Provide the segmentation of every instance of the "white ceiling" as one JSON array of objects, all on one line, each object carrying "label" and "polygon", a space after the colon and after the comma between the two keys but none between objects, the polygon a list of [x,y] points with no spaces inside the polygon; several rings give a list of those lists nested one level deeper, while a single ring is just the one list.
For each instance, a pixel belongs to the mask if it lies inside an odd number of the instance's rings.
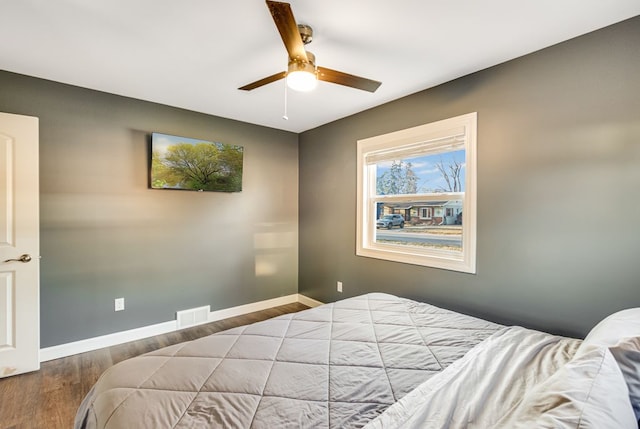
[{"label": "white ceiling", "polygon": [[342,0],[290,0],[296,21],[314,27],[314,40],[307,48],[316,55],[318,65],[381,81],[382,85],[375,94],[323,82],[311,94],[289,91],[288,120],[284,120],[284,84],[281,80],[250,92],[236,90],[240,86],[286,69],[286,52],[264,0],[0,0],[0,69],[295,132],[301,132],[600,28],[640,14],[640,0]]}]

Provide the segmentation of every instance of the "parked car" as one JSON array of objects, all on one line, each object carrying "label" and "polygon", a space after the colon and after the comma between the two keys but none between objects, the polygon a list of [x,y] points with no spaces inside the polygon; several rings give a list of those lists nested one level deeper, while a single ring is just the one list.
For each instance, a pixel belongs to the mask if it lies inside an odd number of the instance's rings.
[{"label": "parked car", "polygon": [[396,214],[387,214],[377,220],[376,224],[377,228],[385,228],[390,229],[394,226],[399,226],[400,228],[404,228],[404,219],[402,215]]}]

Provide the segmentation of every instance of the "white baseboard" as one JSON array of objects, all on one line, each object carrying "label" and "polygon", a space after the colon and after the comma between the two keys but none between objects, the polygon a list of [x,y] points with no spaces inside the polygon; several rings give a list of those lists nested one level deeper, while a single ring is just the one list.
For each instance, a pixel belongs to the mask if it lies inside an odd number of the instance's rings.
[{"label": "white baseboard", "polygon": [[290,295],[271,299],[248,304],[210,312],[208,321],[211,322],[259,311],[278,306],[298,302],[298,294],[292,294]]},{"label": "white baseboard", "polygon": [[[87,339],[40,349],[40,362],[43,362],[116,345],[178,330],[176,320],[161,323]],[[207,323],[259,311],[278,306],[298,302],[311,307],[315,307],[323,303],[299,294],[290,295],[210,312]]]},{"label": "white baseboard", "polygon": [[141,339],[170,332],[175,331],[177,324],[175,320],[147,326],[91,338],[73,342],[40,349],[40,362],[43,362],[103,348]]},{"label": "white baseboard", "polygon": [[324,304],[324,303],[308,297],[304,295],[298,294],[298,302],[299,302],[310,307],[316,307],[321,305]]}]

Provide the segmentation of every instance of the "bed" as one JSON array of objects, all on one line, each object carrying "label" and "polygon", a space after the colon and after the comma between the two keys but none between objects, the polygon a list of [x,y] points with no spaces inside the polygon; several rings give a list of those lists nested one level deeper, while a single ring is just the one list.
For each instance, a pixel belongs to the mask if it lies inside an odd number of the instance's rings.
[{"label": "bed", "polygon": [[612,341],[610,333],[620,336],[621,329],[611,329],[609,321],[586,341],[555,336],[519,327],[507,327],[426,304],[382,293],[371,293],[218,333],[202,338],[162,349],[119,363],[105,372],[85,398],[76,417],[76,429],[109,428],[405,428],[486,428],[490,427],[609,428],[637,428],[638,396],[638,361],[640,317],[635,313],[614,325],[635,332]]}]

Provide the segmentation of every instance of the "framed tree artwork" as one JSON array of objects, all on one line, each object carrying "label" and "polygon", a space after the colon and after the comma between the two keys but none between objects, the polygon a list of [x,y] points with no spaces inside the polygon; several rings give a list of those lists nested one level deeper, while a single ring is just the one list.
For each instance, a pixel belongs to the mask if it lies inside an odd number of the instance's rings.
[{"label": "framed tree artwork", "polygon": [[242,188],[243,162],[243,147],[240,146],[157,133],[152,133],[151,140],[150,187],[156,189],[225,192],[240,192]]}]

